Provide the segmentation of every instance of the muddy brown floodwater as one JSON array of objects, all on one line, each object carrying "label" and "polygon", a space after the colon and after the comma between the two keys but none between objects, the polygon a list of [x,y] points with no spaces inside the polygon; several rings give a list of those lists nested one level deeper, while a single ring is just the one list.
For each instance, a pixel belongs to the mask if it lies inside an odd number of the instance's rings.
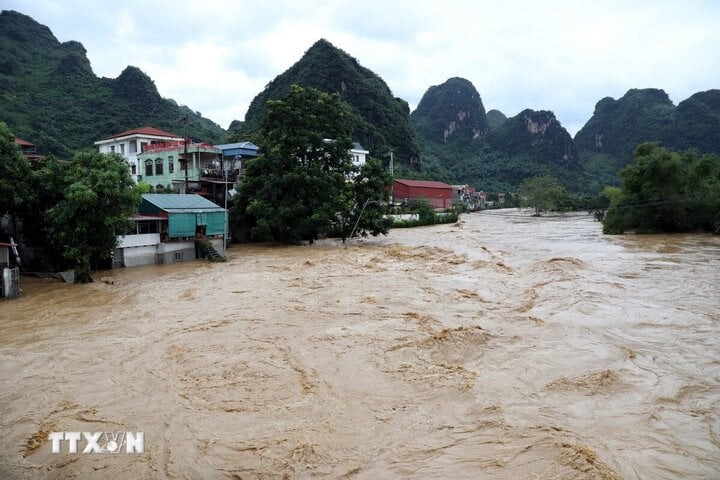
[{"label": "muddy brown floodwater", "polygon": [[[705,235],[641,236],[602,236],[599,224],[585,217],[533,218],[504,211],[466,214],[459,224],[394,231],[386,238],[356,241],[346,248],[331,240],[311,246],[239,246],[231,249],[227,264],[200,262],[135,268],[96,274],[106,281],[78,286],[25,278],[22,299],[1,303],[0,477],[7,479],[126,478],[293,478],[684,479],[720,478],[720,237]],[[144,432],[144,454],[52,454],[49,431]]]}]

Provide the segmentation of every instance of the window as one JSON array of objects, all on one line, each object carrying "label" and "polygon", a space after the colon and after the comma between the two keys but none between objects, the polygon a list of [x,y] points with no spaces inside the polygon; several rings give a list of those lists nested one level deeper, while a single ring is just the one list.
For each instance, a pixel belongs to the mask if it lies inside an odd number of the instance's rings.
[{"label": "window", "polygon": [[181,251],[175,251],[174,254],[173,260],[174,262],[183,261],[183,252]]},{"label": "window", "polygon": [[120,144],[120,152],[123,156],[125,153],[125,144],[123,143],[124,144]]},{"label": "window", "polygon": [[163,161],[161,158],[157,158],[155,161],[155,171],[156,175],[163,175]]},{"label": "window", "polygon": [[143,152],[145,148],[148,144],[147,142],[141,142],[140,146],[140,148],[141,146],[140,151]]},{"label": "window", "polygon": [[173,172],[174,174],[174,158],[173,156],[169,156],[168,159],[168,172],[172,174]]},{"label": "window", "polygon": [[129,152],[132,154],[137,153],[137,144],[136,140],[131,140],[129,143]]},{"label": "window", "polygon": [[145,161],[145,175],[148,176],[152,176],[153,174],[153,164],[152,160],[149,159]]},{"label": "window", "polygon": [[131,174],[133,175],[136,175],[137,171],[136,165],[134,163],[130,165],[131,170]]},{"label": "window", "polygon": [[110,146],[110,151],[111,153],[115,153],[115,145],[111,145],[113,146]]}]

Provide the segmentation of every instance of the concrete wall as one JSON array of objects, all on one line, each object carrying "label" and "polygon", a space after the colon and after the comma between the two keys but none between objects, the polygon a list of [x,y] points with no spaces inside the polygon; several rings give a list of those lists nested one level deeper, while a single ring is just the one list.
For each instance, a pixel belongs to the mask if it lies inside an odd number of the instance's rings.
[{"label": "concrete wall", "polygon": [[[126,267],[153,264],[167,264],[196,259],[194,240],[178,242],[169,242],[161,243],[158,234],[142,234],[138,235],[131,235],[119,237],[120,245],[116,255],[122,255],[122,265]],[[222,246],[221,238],[218,245]]]},{"label": "concrete wall", "polygon": [[161,244],[158,248],[156,258],[158,264],[163,263],[167,264],[196,259],[195,250],[195,242],[194,241],[172,242],[168,242]]},{"label": "concrete wall", "polygon": [[142,265],[155,264],[156,262],[156,254],[157,246],[143,246],[141,247],[128,247],[123,249],[123,266],[130,267]]}]

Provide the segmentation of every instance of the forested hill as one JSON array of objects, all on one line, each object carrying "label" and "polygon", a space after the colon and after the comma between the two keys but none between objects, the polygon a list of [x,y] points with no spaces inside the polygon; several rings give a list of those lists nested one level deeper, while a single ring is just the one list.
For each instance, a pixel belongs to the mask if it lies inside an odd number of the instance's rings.
[{"label": "forested hill", "polygon": [[257,128],[266,108],[266,101],[281,98],[287,94],[291,85],[296,84],[303,87],[311,87],[327,93],[336,93],[349,104],[357,116],[353,130],[353,138],[370,150],[372,156],[383,158],[393,147],[396,160],[408,165],[417,164],[419,160],[419,150],[414,131],[409,122],[409,106],[404,100],[393,97],[391,90],[381,78],[370,70],[360,65],[357,60],[322,38],[308,50],[299,61],[269,83],[267,87],[254,98],[249,107],[241,131],[247,133]]},{"label": "forested hill", "polygon": [[554,175],[568,188],[577,191],[587,190],[587,182],[581,170],[580,158],[572,138],[550,111],[525,110],[511,119],[495,109],[486,114],[480,95],[470,81],[460,78],[451,78],[442,84],[429,88],[410,118],[418,134],[424,166],[443,177],[446,181],[465,183],[490,191],[502,191],[516,188],[524,178],[543,175]]},{"label": "forested hill", "polygon": [[485,110],[480,96],[472,83],[464,78],[451,78],[441,85],[430,87],[421,100],[416,110],[410,115],[411,121],[418,135],[426,140],[438,143],[447,143],[449,138],[452,142],[459,137],[466,141],[471,141],[485,134],[488,126]]},{"label": "forested hill", "polygon": [[616,158],[619,165],[631,163],[634,149],[641,143],[651,141],[659,141],[664,146],[672,149],[683,150],[695,148],[704,153],[720,153],[720,90],[716,89],[697,93],[675,106],[665,91],[658,89],[631,89],[621,98],[617,100],[609,97],[604,98],[597,103],[592,117],[576,135],[575,142],[581,151],[592,153],[609,155]]},{"label": "forested hill", "polygon": [[149,125],[182,135],[182,127],[177,120],[184,115],[189,115],[188,135],[197,140],[220,141],[226,133],[220,126],[172,100],[162,98],[152,80],[136,67],[127,67],[117,79],[99,78],[93,72],[84,47],[76,41],[60,43],[49,28],[18,12],[5,10],[0,13],[0,119],[6,123],[14,134],[37,145],[42,153],[52,153],[61,157],[69,157],[74,150],[91,147],[94,141],[128,129]]}]

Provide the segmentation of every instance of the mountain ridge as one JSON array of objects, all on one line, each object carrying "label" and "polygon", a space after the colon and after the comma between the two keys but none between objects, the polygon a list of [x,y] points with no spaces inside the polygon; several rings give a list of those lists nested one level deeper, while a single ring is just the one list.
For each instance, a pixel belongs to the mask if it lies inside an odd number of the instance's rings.
[{"label": "mountain ridge", "polygon": [[170,99],[162,98],[152,80],[137,67],[129,66],[115,79],[95,76],[83,45],[76,41],[59,42],[50,29],[24,14],[10,10],[3,10],[0,14],[0,50],[6,53],[0,61],[0,110],[3,120],[15,134],[36,144],[42,153],[68,157],[76,150],[93,147],[93,142],[118,132],[145,125],[151,125],[169,131],[180,130],[179,117],[189,115],[188,135],[197,139],[216,141],[224,137],[225,131],[218,125]]},{"label": "mountain ridge", "polygon": [[380,76],[363,66],[353,57],[324,39],[320,39],[311,46],[300,59],[284,72],[276,76],[253,100],[249,106],[241,132],[246,133],[257,129],[267,101],[282,98],[289,90],[290,85],[295,84],[307,88],[315,88],[326,93],[337,94],[348,103],[358,117],[354,132],[355,139],[368,148],[373,156],[381,159],[393,148],[396,159],[409,165],[419,165],[419,148],[408,118],[410,111],[406,101],[393,96],[392,91]]}]

